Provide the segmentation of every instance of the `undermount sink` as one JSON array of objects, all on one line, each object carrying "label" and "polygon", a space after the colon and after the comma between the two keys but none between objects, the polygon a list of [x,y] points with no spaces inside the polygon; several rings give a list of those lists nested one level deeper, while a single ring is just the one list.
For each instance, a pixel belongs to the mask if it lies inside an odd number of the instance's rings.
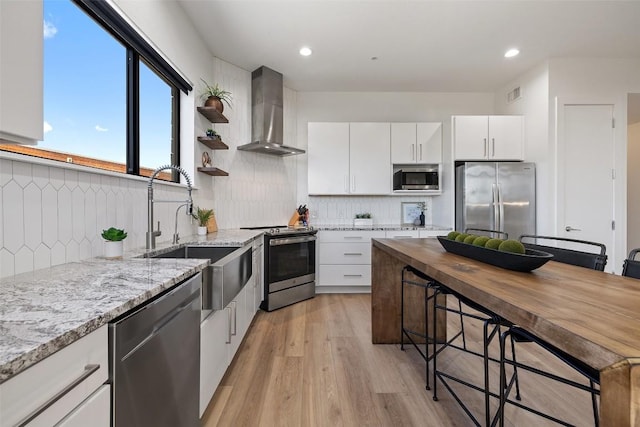
[{"label": "undermount sink", "polygon": [[243,288],[252,275],[252,247],[250,245],[243,247],[220,247],[198,246],[184,246],[160,254],[149,256],[151,258],[186,258],[209,259],[211,264],[203,270],[202,303],[202,310],[221,310],[229,304]]}]

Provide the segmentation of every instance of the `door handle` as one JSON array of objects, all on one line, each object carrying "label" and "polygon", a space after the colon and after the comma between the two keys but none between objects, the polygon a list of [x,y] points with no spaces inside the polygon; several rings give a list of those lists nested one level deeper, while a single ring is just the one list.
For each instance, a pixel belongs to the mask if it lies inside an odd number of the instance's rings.
[{"label": "door handle", "polygon": [[419,158],[421,162],[423,160],[422,149],[422,144],[419,144],[420,149],[420,153]]},{"label": "door handle", "polygon": [[415,157],[415,144],[411,144],[411,150],[410,148],[411,152],[412,160],[416,160]]},{"label": "door handle", "polygon": [[487,139],[488,138],[484,138],[483,141],[484,141],[483,146],[484,150],[483,153],[483,157],[487,157],[488,156],[487,151],[488,146]]},{"label": "door handle", "polygon": [[581,229],[570,227],[572,226],[566,226],[565,229],[566,232],[577,231],[582,231]]},{"label": "door handle", "polygon": [[495,157],[495,138],[492,138],[492,157]]}]

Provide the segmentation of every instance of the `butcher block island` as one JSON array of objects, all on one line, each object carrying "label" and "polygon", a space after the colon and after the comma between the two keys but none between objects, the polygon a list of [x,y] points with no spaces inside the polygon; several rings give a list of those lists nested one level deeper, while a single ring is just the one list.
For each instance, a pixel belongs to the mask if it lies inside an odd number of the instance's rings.
[{"label": "butcher block island", "polygon": [[[600,372],[600,388],[601,392],[600,415],[600,426],[640,426],[640,281],[634,279],[551,261],[530,273],[511,271],[446,252],[436,239],[372,239],[372,343],[400,343],[400,311],[401,271],[404,266],[409,265],[460,294],[541,338]],[[418,322],[425,312],[409,313],[409,321]]]}]

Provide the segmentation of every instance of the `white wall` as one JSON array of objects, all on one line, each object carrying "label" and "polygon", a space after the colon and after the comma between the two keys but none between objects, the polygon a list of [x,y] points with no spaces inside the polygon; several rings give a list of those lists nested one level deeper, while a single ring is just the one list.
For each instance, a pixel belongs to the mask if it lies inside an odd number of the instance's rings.
[{"label": "white wall", "polygon": [[627,231],[627,253],[634,248],[640,248],[640,186],[637,184],[640,183],[640,122],[628,125],[628,148],[627,167],[628,171],[627,180],[629,184],[627,188],[627,200],[628,204],[627,215],[628,222]]},{"label": "white wall", "polygon": [[[536,211],[537,233],[543,235],[553,234],[554,214],[553,202],[554,196],[554,184],[552,180],[554,167],[553,158],[549,156],[552,151],[549,138],[549,71],[548,64],[546,61],[504,86],[496,92],[495,114],[511,114],[524,116],[525,161],[536,163]],[[511,103],[507,103],[506,93],[518,86],[521,88],[521,98]]]},{"label": "white wall", "polygon": [[[431,208],[426,215],[431,215],[432,223],[445,226],[453,226],[454,205],[453,171],[451,140],[451,115],[460,114],[492,114],[494,109],[494,95],[489,93],[447,93],[365,92],[298,92],[297,101],[298,110],[297,119],[297,147],[307,150],[307,122],[314,122],[443,122],[443,160],[444,164],[443,195],[431,197]],[[324,223],[349,222],[352,218],[352,214],[365,210],[373,211],[375,222],[390,221],[395,224],[400,222],[400,201],[424,200],[424,197],[398,197],[394,196],[366,197],[339,197],[307,196],[307,155],[300,155],[298,159],[298,198],[310,208],[313,222]],[[384,218],[376,221],[376,213]],[[313,217],[315,211],[319,217]]]}]

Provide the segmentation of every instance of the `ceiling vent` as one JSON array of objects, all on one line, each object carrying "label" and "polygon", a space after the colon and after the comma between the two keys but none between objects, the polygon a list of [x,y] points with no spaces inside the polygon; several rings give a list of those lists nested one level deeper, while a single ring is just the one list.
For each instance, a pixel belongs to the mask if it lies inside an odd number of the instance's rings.
[{"label": "ceiling vent", "polygon": [[521,98],[521,89],[519,85],[507,93],[507,103],[511,103]]}]

